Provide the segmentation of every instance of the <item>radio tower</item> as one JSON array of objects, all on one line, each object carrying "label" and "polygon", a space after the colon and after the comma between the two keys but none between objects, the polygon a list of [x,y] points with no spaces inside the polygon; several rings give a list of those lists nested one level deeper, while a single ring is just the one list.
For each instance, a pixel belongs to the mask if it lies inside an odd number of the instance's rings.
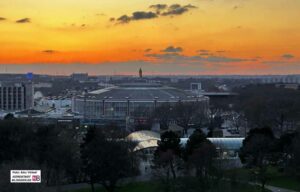
[{"label": "radio tower", "polygon": [[139,70],[139,77],[142,78],[143,78],[143,73],[141,67]]}]

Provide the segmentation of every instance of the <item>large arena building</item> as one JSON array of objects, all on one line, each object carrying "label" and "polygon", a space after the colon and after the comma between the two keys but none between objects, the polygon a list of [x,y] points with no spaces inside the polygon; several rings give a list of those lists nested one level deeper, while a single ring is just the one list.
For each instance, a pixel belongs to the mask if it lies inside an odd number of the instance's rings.
[{"label": "large arena building", "polygon": [[129,83],[127,84],[123,84],[86,93],[85,94],[74,97],[72,103],[72,110],[73,112],[83,116],[84,118],[93,119],[122,118],[133,116],[138,113],[147,115],[151,113],[155,108],[165,103],[174,104],[178,102],[201,102],[207,109],[209,101],[209,97],[201,96],[186,91],[171,87],[164,86],[159,84],[147,83]]}]

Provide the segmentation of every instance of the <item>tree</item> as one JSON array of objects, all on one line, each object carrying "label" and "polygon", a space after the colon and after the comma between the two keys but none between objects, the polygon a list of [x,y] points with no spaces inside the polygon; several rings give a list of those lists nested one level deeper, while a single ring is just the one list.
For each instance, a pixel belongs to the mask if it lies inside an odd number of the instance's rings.
[{"label": "tree", "polygon": [[281,164],[287,174],[299,176],[300,166],[300,133],[296,132],[292,132],[294,133],[287,133],[281,136],[279,141],[278,144],[279,151],[281,155]]},{"label": "tree", "polygon": [[267,176],[266,174],[268,166],[270,163],[272,159],[272,157],[274,153],[274,148],[275,138],[271,129],[267,127],[263,127],[265,128],[258,128],[250,130],[249,134],[248,135],[243,142],[243,146],[241,147],[239,155],[242,162],[249,166],[254,168],[256,169],[255,173],[257,174],[258,178],[261,183],[261,188],[263,192],[264,188],[267,181]]},{"label": "tree", "polygon": [[171,120],[174,119],[173,108],[169,103],[165,103],[155,109],[153,112],[152,118],[155,120],[159,120],[158,121],[160,125],[160,128],[163,130],[168,130]]},{"label": "tree", "polygon": [[161,135],[161,141],[158,142],[158,146],[155,152],[154,157],[154,161],[157,168],[162,168],[166,169],[168,179],[169,177],[169,171],[170,173],[170,170],[174,180],[176,177],[176,168],[178,168],[178,160],[180,159],[181,155],[181,149],[180,140],[179,136],[175,133],[171,131],[167,131]]},{"label": "tree", "polygon": [[32,147],[35,152],[32,157],[38,164],[44,167],[43,173],[46,175],[45,180],[48,185],[57,185],[62,184],[61,181],[63,180],[76,182],[80,171],[80,165],[81,167],[79,152],[79,146],[74,138],[67,132],[69,131],[50,125],[46,126],[39,126],[35,134],[35,145]]},{"label": "tree", "polygon": [[200,130],[202,129],[196,129],[193,133],[189,138],[184,149],[184,158],[186,162],[191,154],[192,156],[193,151],[201,146],[201,144],[208,141],[206,138],[205,134]]},{"label": "tree", "polygon": [[278,88],[273,85],[250,85],[245,87],[237,89],[234,91],[239,93],[238,99],[234,100],[235,104],[235,110],[239,112],[243,112],[251,127],[262,127],[267,126],[272,127],[277,134],[283,134],[287,130],[287,126],[291,126],[291,128],[295,128],[295,122],[299,121],[300,113],[300,102],[299,98],[300,96],[300,92],[296,90]]},{"label": "tree", "polygon": [[153,113],[153,119],[155,119],[159,121],[162,130],[168,130],[171,120],[175,121],[178,125],[184,128],[185,133],[187,133],[187,130],[191,124],[198,125],[196,126],[201,126],[205,121],[207,117],[206,110],[206,105],[201,102],[179,102],[174,105],[170,105],[169,103],[164,104],[156,108]]},{"label": "tree", "polygon": [[8,162],[18,160],[23,160],[27,158],[30,158],[33,153],[34,155],[32,148],[34,144],[34,132],[32,128],[28,124],[21,120],[8,118],[4,120],[0,121],[0,164],[4,162]]},{"label": "tree", "polygon": [[198,148],[194,149],[192,154],[190,155],[188,163],[195,169],[196,176],[201,184],[204,192],[206,190],[211,186],[210,184],[215,178],[220,179],[213,175],[214,171],[214,161],[213,161],[216,156],[216,150],[214,145],[210,142],[203,142]]},{"label": "tree", "polygon": [[4,116],[4,120],[11,120],[15,118],[13,114],[11,113],[9,113]]},{"label": "tree", "polygon": [[53,188],[46,187],[44,180],[44,176],[42,172],[41,184],[14,184],[10,183],[10,170],[38,170],[40,169],[40,165],[28,160],[22,160],[20,161],[12,161],[5,163],[0,166],[0,186],[1,192],[51,192],[55,192],[56,190],[52,187]]},{"label": "tree", "polygon": [[129,146],[128,144],[120,140],[105,137],[101,130],[92,127],[88,131],[85,139],[83,145],[82,143],[81,152],[83,163],[83,170],[87,178],[91,185],[93,192],[94,190],[94,184],[99,183],[109,192],[113,192],[115,189],[119,180],[126,177],[131,176],[137,172],[132,169],[137,167],[133,165],[138,163],[134,162],[130,153]]},{"label": "tree", "polygon": [[43,172],[43,182],[49,185],[59,184],[63,181],[66,182],[71,180],[75,182],[80,172],[78,168],[80,166],[78,145],[73,137],[67,135],[68,130],[53,126],[43,126],[35,124],[30,124],[19,119],[13,119],[9,118],[0,121],[0,166],[3,164],[12,164],[16,162],[22,163],[28,160],[38,166]]},{"label": "tree", "polygon": [[[85,137],[82,145],[81,146],[81,157],[83,164],[83,171],[88,181],[91,185],[92,192],[94,192],[95,191],[94,186],[96,184],[97,180],[97,171],[99,171],[95,169],[96,167],[96,162],[95,162],[91,160],[93,154],[92,143],[93,145],[92,141],[99,135],[96,135],[96,128],[94,127],[89,127]],[[105,139],[101,137],[100,141]],[[104,137],[102,134],[98,136]]]},{"label": "tree", "polygon": [[297,176],[299,179],[300,175],[300,172],[299,174],[300,170],[300,134],[299,132],[293,140],[292,145],[292,153],[290,162],[289,166],[292,170],[293,168],[293,174]]},{"label": "tree", "polygon": [[209,182],[209,176],[211,176],[213,169],[213,160],[216,156],[216,149],[214,145],[207,139],[205,135],[201,130],[198,129],[194,131],[194,132],[189,138],[186,145],[185,150],[185,160],[187,163],[189,169],[191,168],[196,171],[195,172],[196,176],[200,179],[200,183],[202,184],[202,189],[204,190],[208,187],[207,182],[208,180]]},{"label": "tree", "polygon": [[192,124],[192,123],[195,118],[196,114],[200,114],[197,112],[200,110],[205,110],[196,102],[191,102],[187,103],[179,102],[174,106],[174,113],[176,121],[178,125],[184,128],[184,130],[185,134],[186,134],[190,124]]}]

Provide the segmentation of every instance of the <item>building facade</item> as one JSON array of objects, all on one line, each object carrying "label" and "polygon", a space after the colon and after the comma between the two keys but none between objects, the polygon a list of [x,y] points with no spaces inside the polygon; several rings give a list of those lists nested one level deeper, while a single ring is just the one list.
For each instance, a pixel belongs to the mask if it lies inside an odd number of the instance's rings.
[{"label": "building facade", "polygon": [[196,102],[203,103],[205,109],[208,107],[209,99],[208,97],[195,95],[176,88],[162,86],[157,84],[123,84],[125,85],[116,86],[95,91],[74,97],[72,103],[72,110],[73,112],[81,115],[85,118],[97,119],[104,118],[123,118],[131,116],[136,116],[138,112],[138,116],[145,116],[150,115],[153,110],[157,107],[165,103],[174,104],[181,102]]},{"label": "building facade", "polygon": [[34,92],[32,83],[25,83],[5,82],[0,82],[0,110],[7,111],[19,111],[32,108],[33,106],[33,94]]}]

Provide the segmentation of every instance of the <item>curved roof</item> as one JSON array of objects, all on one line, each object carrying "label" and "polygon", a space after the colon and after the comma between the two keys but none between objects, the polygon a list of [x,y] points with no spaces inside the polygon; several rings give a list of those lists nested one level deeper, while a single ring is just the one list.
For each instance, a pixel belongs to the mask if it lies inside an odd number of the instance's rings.
[{"label": "curved roof", "polygon": [[152,140],[146,140],[138,143],[136,147],[135,146],[134,151],[136,151],[148,148],[156,147],[158,146],[157,142],[159,141],[155,139],[150,139]]},{"label": "curved roof", "polygon": [[137,131],[130,134],[126,137],[126,139],[137,142],[141,142],[149,140],[160,140],[160,134],[156,132],[145,130],[141,130],[143,131]]},{"label": "curved roof", "polygon": [[196,96],[194,94],[175,88],[153,84],[128,84],[120,86],[115,86],[90,92],[87,95],[88,98],[103,100],[126,100],[130,99],[137,100],[162,100],[166,101],[167,100],[172,101],[172,100],[176,101],[181,100],[196,100]]}]

